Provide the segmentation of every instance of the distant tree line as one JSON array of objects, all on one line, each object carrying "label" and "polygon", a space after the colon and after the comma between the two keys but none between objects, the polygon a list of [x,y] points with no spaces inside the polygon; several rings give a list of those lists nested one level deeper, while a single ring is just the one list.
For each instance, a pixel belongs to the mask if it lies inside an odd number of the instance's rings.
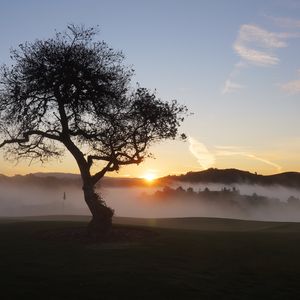
[{"label": "distant tree line", "polygon": [[158,190],[151,195],[143,195],[150,199],[157,201],[170,201],[174,200],[187,201],[192,200],[197,201],[208,204],[214,203],[214,204],[235,206],[239,207],[244,206],[244,207],[248,206],[257,207],[269,206],[281,208],[288,207],[298,207],[300,210],[300,199],[294,196],[290,196],[284,201],[277,198],[272,198],[260,195],[254,193],[251,195],[242,195],[238,189],[234,187],[230,188],[225,187],[220,190],[210,190],[207,186],[203,189],[195,190],[191,187],[185,189],[181,186],[176,188],[172,188],[166,185],[162,190]]}]

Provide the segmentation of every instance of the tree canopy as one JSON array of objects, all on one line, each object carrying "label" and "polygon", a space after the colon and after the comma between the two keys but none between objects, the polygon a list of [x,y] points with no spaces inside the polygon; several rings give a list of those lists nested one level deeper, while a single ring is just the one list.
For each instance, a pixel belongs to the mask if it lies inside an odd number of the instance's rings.
[{"label": "tree canopy", "polygon": [[103,41],[93,41],[98,30],[71,25],[65,32],[57,33],[54,38],[21,44],[18,49],[12,51],[11,57],[14,62],[12,67],[2,66],[0,84],[0,125],[3,141],[0,146],[4,146],[15,159],[26,158],[44,161],[54,156],[61,156],[65,146],[76,159],[84,158],[89,167],[97,160],[106,161],[105,167],[96,174],[95,180],[107,171],[116,171],[123,165],[142,162],[148,153],[148,147],[155,142],[164,139],[175,138],[187,107],[178,105],[176,101],[164,102],[146,88],[138,87],[134,90],[130,85],[134,70],[123,64],[124,58],[122,52],[113,50]]},{"label": "tree canopy", "polygon": [[[53,38],[21,44],[18,49],[12,51],[11,58],[14,62],[12,66],[2,66],[0,76],[0,148],[6,148],[6,154],[13,159],[38,159],[43,162],[51,158],[62,156],[66,148],[75,159],[78,165],[82,179],[85,200],[93,216],[90,226],[91,228],[107,232],[111,226],[113,210],[107,207],[101,197],[95,191],[95,184],[109,171],[118,171],[121,166],[141,163],[149,154],[149,146],[161,140],[174,139],[178,136],[178,129],[187,111],[186,107],[178,104],[175,100],[168,102],[163,101],[148,89],[139,86],[132,88],[131,81],[134,71],[125,65],[122,52],[113,50],[103,41],[95,40],[97,29],[71,25],[63,32],[57,32]],[[91,168],[96,161],[102,161],[102,166],[92,175]]]}]

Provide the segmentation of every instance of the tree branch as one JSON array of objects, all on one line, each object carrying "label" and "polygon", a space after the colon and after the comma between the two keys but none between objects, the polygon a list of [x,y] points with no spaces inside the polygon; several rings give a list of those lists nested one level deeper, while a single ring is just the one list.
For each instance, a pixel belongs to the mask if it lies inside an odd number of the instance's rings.
[{"label": "tree branch", "polygon": [[93,184],[95,184],[104,176],[106,172],[110,171],[114,171],[117,170],[116,165],[115,167],[111,161],[102,169],[102,170],[96,173],[92,176],[92,180]]},{"label": "tree branch", "polygon": [[8,140],[4,140],[0,145],[0,148],[8,144],[12,144],[16,143],[20,144],[29,142],[30,136],[35,135],[42,136],[40,137],[48,138],[54,140],[56,140],[62,142],[61,138],[59,136],[48,133],[50,132],[45,132],[38,130],[31,130],[23,133],[23,138],[13,138]]}]

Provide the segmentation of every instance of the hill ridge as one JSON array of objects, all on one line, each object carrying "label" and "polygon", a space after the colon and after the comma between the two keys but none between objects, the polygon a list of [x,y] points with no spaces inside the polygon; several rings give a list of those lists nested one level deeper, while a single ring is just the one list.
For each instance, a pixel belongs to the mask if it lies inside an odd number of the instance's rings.
[{"label": "hill ridge", "polygon": [[280,185],[290,187],[300,188],[300,173],[292,171],[290,172],[286,172],[269,175],[263,175],[233,168],[223,169],[211,168],[206,170],[193,172],[187,172],[186,174],[178,175],[170,175],[163,178],[164,180],[169,181],[169,180],[182,182],[199,183],[217,183],[230,184],[245,183],[249,184],[272,185]]},{"label": "hill ridge", "polygon": [[[179,175],[170,175],[163,177],[157,179],[154,185],[158,186],[170,184],[170,182],[184,182],[193,184],[196,183],[218,183],[227,185],[236,184],[246,184],[269,185],[280,185],[286,187],[300,189],[300,173],[295,171],[285,172],[269,175],[263,175],[233,168],[223,169],[211,168],[206,170],[193,172],[192,171]],[[7,175],[0,174],[0,182],[21,183],[26,183],[45,184],[50,183],[54,185],[70,184],[81,185],[80,174],[52,172],[50,173],[32,173],[25,175],[5,176]],[[112,186],[137,186],[146,185],[145,181],[141,178],[134,178],[110,177],[106,176],[100,183],[101,185]]]}]

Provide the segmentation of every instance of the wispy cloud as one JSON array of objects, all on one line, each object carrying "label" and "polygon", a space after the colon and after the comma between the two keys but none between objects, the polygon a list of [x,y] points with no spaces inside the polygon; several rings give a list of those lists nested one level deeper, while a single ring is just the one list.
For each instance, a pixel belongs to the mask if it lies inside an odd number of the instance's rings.
[{"label": "wispy cloud", "polygon": [[282,168],[279,165],[268,160],[253,154],[248,152],[240,151],[224,150],[220,150],[215,154],[218,156],[241,156],[255,160],[262,162],[275,168],[279,172],[280,172]]},{"label": "wispy cloud", "polygon": [[[282,28],[287,28],[290,30],[294,30],[294,32],[286,33],[282,33],[281,35],[287,38],[296,38],[300,37],[300,33],[298,32],[300,27],[300,19],[296,19],[288,17],[283,17],[265,16],[270,19],[273,23]],[[283,91],[291,95],[300,93],[300,70],[299,68],[296,72],[298,76],[298,79],[291,80],[287,82],[280,84],[279,85],[282,91]]]},{"label": "wispy cloud", "polygon": [[281,89],[283,91],[291,95],[297,94],[300,93],[300,70],[299,68],[296,72],[298,79],[291,80],[285,83],[279,84],[279,86]]},{"label": "wispy cloud", "polygon": [[295,94],[300,93],[300,79],[296,79],[298,80],[293,80],[286,83],[280,85],[281,89],[286,92],[290,94]]},{"label": "wispy cloud", "polygon": [[240,27],[240,29],[237,38],[233,46],[236,53],[244,60],[249,63],[261,66],[268,66],[278,64],[279,60],[278,56],[274,55],[274,49],[278,48],[282,48],[287,46],[286,42],[283,39],[282,35],[270,32],[255,25],[245,24]]},{"label": "wispy cloud", "polygon": [[191,137],[188,138],[189,144],[189,149],[191,153],[195,156],[198,162],[203,169],[206,169],[213,166],[215,163],[215,157],[207,148],[204,144]]},{"label": "wispy cloud", "polygon": [[286,40],[292,37],[299,37],[298,33],[281,32],[279,33],[266,30],[257,25],[249,24],[244,24],[240,26],[235,43],[232,45],[235,52],[240,58],[240,62],[236,64],[226,80],[222,90],[222,94],[232,93],[245,87],[237,82],[236,78],[240,72],[241,68],[249,65],[263,67],[270,67],[279,64],[280,59],[276,51],[278,49],[288,47]]},{"label": "wispy cloud", "polygon": [[273,23],[280,27],[285,28],[300,28],[300,20],[288,17],[281,17],[267,16]]},{"label": "wispy cloud", "polygon": [[225,94],[235,92],[239,90],[244,88],[244,86],[234,82],[230,79],[227,79],[225,82],[222,92],[222,94]]},{"label": "wispy cloud", "polygon": [[240,62],[235,64],[233,69],[231,73],[229,74],[228,78],[225,82],[225,83],[221,92],[223,95],[236,92],[246,87],[245,86],[235,82],[235,78],[237,77],[240,72],[242,68],[246,67],[246,65],[244,62]]},{"label": "wispy cloud", "polygon": [[202,168],[205,169],[212,167],[216,162],[217,157],[236,156],[241,156],[264,163],[274,168],[279,172],[282,170],[281,166],[271,161],[261,157],[249,152],[245,151],[240,147],[228,146],[217,146],[213,147],[213,150],[209,150],[205,145],[194,138],[190,136],[188,140],[189,142],[189,150],[195,157]]}]

